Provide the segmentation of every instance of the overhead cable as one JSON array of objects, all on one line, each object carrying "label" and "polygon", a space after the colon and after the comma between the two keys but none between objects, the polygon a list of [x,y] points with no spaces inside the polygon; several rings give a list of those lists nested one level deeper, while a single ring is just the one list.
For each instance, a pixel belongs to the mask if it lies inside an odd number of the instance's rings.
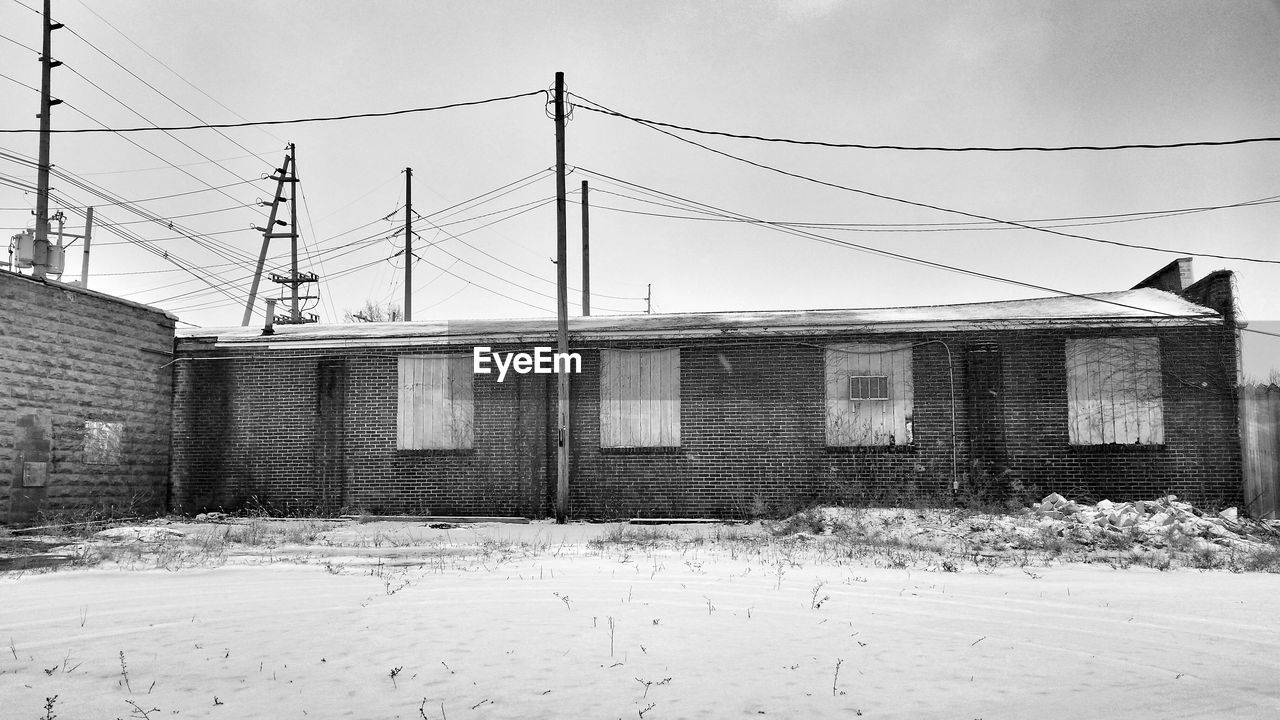
[{"label": "overhead cable", "polygon": [[[1054,294],[1079,298],[1122,308],[1155,313],[1173,318],[1185,317],[1171,313],[1153,310],[1117,301],[1079,293],[1075,293],[1046,286],[991,274],[894,252],[831,237],[810,231],[779,225],[754,218],[744,214],[726,210],[633,183],[581,167],[584,172],[604,179],[627,185],[729,216],[737,217],[758,225],[823,243],[900,260],[929,267]],[[1243,331],[1278,337],[1280,333],[1241,328]]]},{"label": "overhead cable", "polygon": [[948,152],[1018,152],[1107,151],[1137,149],[1170,149],[1196,147],[1226,146],[1280,141],[1280,136],[1269,136],[1223,140],[1193,141],[1166,143],[1130,143],[1110,145],[1026,146],[950,146],[874,144],[792,139],[704,129],[633,116],[609,109],[574,93],[568,94],[593,105],[576,105],[584,110],[629,120],[654,127],[660,127],[706,135],[784,144],[847,149]]},{"label": "overhead cable", "polygon": [[[208,129],[216,129],[295,124],[349,120],[354,119],[387,117],[482,105],[544,94],[544,90],[540,90],[472,101],[466,101],[434,106],[410,108],[390,111],[358,113],[276,120],[253,121],[230,123],[208,123],[202,124],[158,127],[94,128],[54,129],[48,132],[63,134],[94,133],[131,133],[157,131],[168,132]],[[39,129],[0,129],[0,133],[13,134],[25,134],[38,133]]]},{"label": "overhead cable", "polygon": [[1099,238],[1061,231],[1010,220],[1005,220],[980,214],[897,197],[822,180],[755,161],[714,148],[681,136],[663,128],[647,124],[637,119],[638,123],[677,140],[730,159],[792,178],[865,196],[990,222],[1058,236],[1117,246],[1181,255],[1187,255],[1265,264],[1280,264],[1280,260],[1225,255],[1143,245]]}]

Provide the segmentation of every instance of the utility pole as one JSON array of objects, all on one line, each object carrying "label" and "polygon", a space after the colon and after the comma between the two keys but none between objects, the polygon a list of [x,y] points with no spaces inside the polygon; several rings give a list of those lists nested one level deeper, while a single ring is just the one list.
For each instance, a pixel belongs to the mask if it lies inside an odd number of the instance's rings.
[{"label": "utility pole", "polygon": [[412,321],[412,198],[411,194],[412,186],[412,168],[406,168],[406,190],[405,221],[404,252],[405,259],[404,282],[404,321]]},{"label": "utility pole", "polygon": [[263,241],[252,282],[241,325],[247,327],[250,322],[268,250],[270,239],[278,237],[288,237],[289,233],[275,233],[274,229],[277,223],[284,224],[276,219],[280,204],[287,201],[283,194],[285,182],[292,182],[293,145],[289,144],[282,166],[276,170],[276,175],[269,178],[277,181],[277,187],[272,200],[268,221],[265,228],[254,227],[263,233]]},{"label": "utility pole", "polygon": [[292,144],[290,144],[290,149],[293,160],[294,182],[290,187],[290,197],[289,201],[290,219],[291,259],[291,275],[289,284],[291,289],[291,308],[290,317],[292,323],[300,323],[302,319],[299,303],[298,287],[300,282],[298,274],[298,238],[297,211],[297,172],[296,153]]},{"label": "utility pole", "polygon": [[[319,277],[313,272],[298,272],[298,240],[297,219],[298,181],[295,147],[291,142],[287,147],[284,164],[268,179],[277,181],[277,189],[272,201],[267,226],[253,228],[263,233],[263,242],[253,278],[241,326],[249,326],[263,268],[268,252],[269,241],[274,238],[289,238],[291,242],[291,267],[288,276],[270,272],[269,277],[272,282],[290,287],[290,313],[287,319],[280,319],[280,324],[297,324],[318,322],[318,316],[313,313],[302,316],[300,300],[319,300],[319,295],[299,295],[299,285],[317,282]],[[284,203],[289,203],[290,223],[277,219],[279,208]],[[273,232],[276,225],[288,226],[289,231],[281,233]],[[290,189],[289,198],[284,197],[284,187],[287,183]]]},{"label": "utility pole", "polygon": [[[562,354],[568,354],[567,226],[565,152],[564,72],[555,72],[554,103],[556,171],[557,255],[557,351]],[[568,507],[569,479],[569,387],[568,362],[556,365],[558,392],[558,434],[556,512],[556,523],[561,524],[566,522]]]},{"label": "utility pole", "polygon": [[51,107],[62,102],[50,96],[51,70],[63,64],[51,58],[52,31],[64,26],[51,20],[51,0],[43,0],[43,24],[41,66],[41,111],[39,115],[39,142],[36,221],[33,249],[33,275],[36,279],[45,277],[49,259],[49,243],[48,239],[49,219],[50,125]]},{"label": "utility pole", "polygon": [[90,257],[91,239],[92,229],[94,214],[94,207],[91,206],[86,208],[85,223],[85,229],[83,239],[81,278],[80,283],[82,287],[87,289],[88,285],[88,277]]},{"label": "utility pole", "polygon": [[651,284],[647,284],[646,301],[646,314],[651,314]]},{"label": "utility pole", "polygon": [[584,317],[590,315],[590,289],[589,230],[588,182],[584,179],[581,183],[581,209],[582,231],[582,313]]}]

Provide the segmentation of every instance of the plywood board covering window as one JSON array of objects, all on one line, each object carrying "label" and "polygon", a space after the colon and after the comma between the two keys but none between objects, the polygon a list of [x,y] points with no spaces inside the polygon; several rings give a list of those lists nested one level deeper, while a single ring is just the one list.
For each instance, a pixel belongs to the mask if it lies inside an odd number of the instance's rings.
[{"label": "plywood board covering window", "polygon": [[678,348],[651,351],[601,350],[600,399],[601,447],[678,447],[680,443],[680,352]]},{"label": "plywood board covering window", "polygon": [[1159,339],[1152,337],[1131,338],[1103,338],[1069,339],[1066,344],[1069,442],[1075,445],[1129,444],[1164,444]]},{"label": "plywood board covering window", "polygon": [[116,464],[121,462],[124,424],[116,422],[88,421],[85,424],[84,460],[85,464]]},{"label": "plywood board covering window", "polygon": [[447,449],[472,449],[474,441],[474,424],[473,375],[470,356],[404,356],[399,358],[398,436],[396,448],[406,450]]},{"label": "plywood board covering window", "polygon": [[825,350],[826,408],[826,441],[829,446],[873,446],[910,445],[913,441],[913,411],[914,391],[911,348],[898,345],[858,343],[830,346]]}]

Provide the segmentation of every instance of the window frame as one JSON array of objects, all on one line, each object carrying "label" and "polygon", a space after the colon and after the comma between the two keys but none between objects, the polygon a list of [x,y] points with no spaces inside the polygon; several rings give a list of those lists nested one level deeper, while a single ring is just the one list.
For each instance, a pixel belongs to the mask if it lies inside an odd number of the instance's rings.
[{"label": "window frame", "polygon": [[660,451],[680,448],[682,444],[681,419],[681,356],[679,348],[636,349],[605,348],[600,350],[599,403],[599,447],[607,451]]},{"label": "window frame", "polygon": [[1115,447],[1163,447],[1164,441],[1163,364],[1160,339],[1156,336],[1105,336],[1066,339],[1064,346],[1064,361],[1066,373],[1067,426],[1068,444],[1077,448]]},{"label": "window frame", "polygon": [[[428,451],[473,451],[475,444],[475,427],[474,377],[470,355],[446,354],[427,354],[423,355],[400,355],[397,361],[396,450],[405,452]],[[414,391],[426,391],[426,397],[414,397]]]},{"label": "window frame", "polygon": [[[825,446],[831,449],[866,449],[915,446],[914,426],[914,346],[902,343],[853,342],[828,345],[824,349],[824,420]],[[885,377],[885,398],[853,398],[853,378]]]},{"label": "window frame", "polygon": [[[856,402],[879,401],[890,401],[890,386],[889,377],[885,375],[849,375],[849,400]],[[867,384],[867,394],[861,397],[857,391],[862,384],[854,382],[860,380],[874,381]],[[882,384],[884,391],[882,395],[871,395],[872,389]]]}]

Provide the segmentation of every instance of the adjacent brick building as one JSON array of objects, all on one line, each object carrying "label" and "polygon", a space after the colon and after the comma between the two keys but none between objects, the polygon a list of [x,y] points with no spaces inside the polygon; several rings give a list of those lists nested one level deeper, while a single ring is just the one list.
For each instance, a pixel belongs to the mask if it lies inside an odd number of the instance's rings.
[{"label": "adjacent brick building", "polygon": [[168,483],[172,384],[172,356],[175,318],[160,310],[61,283],[0,271],[0,378],[0,465],[9,471],[6,496],[0,503],[0,522],[29,523],[43,516],[80,511],[127,513],[161,512],[165,507]]},{"label": "adjacent brick building", "polygon": [[[582,359],[572,377],[569,513],[573,517],[742,516],[819,500],[872,502],[1023,487],[1108,499],[1149,498],[1169,491],[1202,503],[1239,503],[1241,472],[1236,405],[1236,338],[1230,273],[1220,272],[1189,285],[1189,260],[1176,262],[1127,292],[965,305],[837,311],[688,314],[571,318],[570,349]],[[179,332],[174,375],[172,508],[185,512],[255,503],[281,512],[367,512],[544,516],[554,510],[556,442],[556,378],[513,363],[502,380],[491,356],[487,373],[474,373],[477,347],[499,355],[554,345],[553,319],[284,326]]]}]

